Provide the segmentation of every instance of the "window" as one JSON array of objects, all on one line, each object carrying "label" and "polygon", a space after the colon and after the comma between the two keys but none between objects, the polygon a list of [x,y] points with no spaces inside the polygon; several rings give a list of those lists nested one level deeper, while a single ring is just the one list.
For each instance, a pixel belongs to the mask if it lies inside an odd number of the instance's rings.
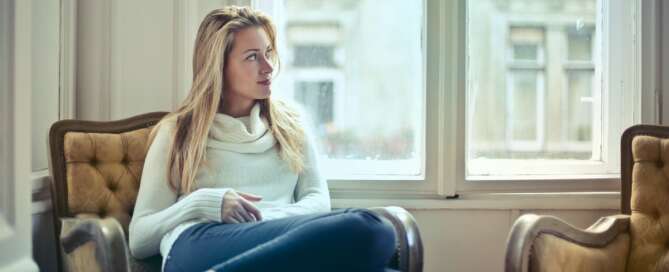
[{"label": "window", "polygon": [[296,45],[294,48],[294,60],[293,67],[335,67],[336,65],[334,59],[334,46],[330,45],[328,46],[320,45]]},{"label": "window", "polygon": [[333,123],[334,120],[333,115],[334,95],[333,97],[334,89],[334,83],[331,81],[302,81],[296,83],[295,90],[295,97],[298,102],[306,107],[308,112],[314,113],[317,115],[311,116],[313,122],[314,122],[313,126],[319,130]]},{"label": "window", "polygon": [[[597,125],[601,120],[594,120],[595,115],[593,113],[595,100],[593,94],[595,75],[595,65],[592,58],[594,29],[591,27],[584,27],[582,24],[577,26],[566,29],[567,35],[567,56],[564,66],[565,73],[567,78],[565,114],[566,120],[565,132],[569,151],[588,151],[590,145],[592,145],[593,134],[593,127]],[[587,159],[587,154],[584,154],[582,158]]]},{"label": "window", "polygon": [[[543,192],[614,190],[619,167],[618,140],[624,128],[640,121],[640,46],[635,36],[638,31],[640,3],[633,1],[571,0],[522,0],[388,1],[381,5],[374,1],[284,1],[253,1],[254,5],[272,14],[279,26],[279,49],[283,63],[278,94],[303,104],[314,120],[333,195],[348,197],[378,195],[384,197],[406,195],[422,197],[447,196],[466,193]],[[399,182],[379,182],[394,179]]]},{"label": "window", "polygon": [[423,5],[421,1],[387,0],[382,6],[375,1],[282,0],[270,2],[271,13],[278,28],[279,52],[283,64],[274,88],[274,95],[300,103],[311,119],[326,175],[330,179],[356,180],[365,179],[421,179],[424,175],[422,167],[425,155],[422,148],[424,140],[424,98]]},{"label": "window", "polygon": [[[467,0],[467,54],[469,61],[467,67],[468,106],[475,110],[469,110],[467,144],[467,175],[472,177],[489,176],[543,175],[570,174],[609,174],[617,154],[609,154],[606,158],[602,153],[605,142],[616,142],[616,139],[603,139],[609,135],[620,135],[623,131],[605,132],[607,122],[623,122],[609,117],[609,112],[600,105],[623,103],[610,96],[602,96],[602,51],[597,49],[611,45],[596,37],[601,31],[602,4],[596,0],[528,1]],[[633,123],[618,123],[615,127],[626,127]],[[506,91],[500,90],[500,86],[506,86]]]},{"label": "window", "polygon": [[[508,116],[506,127],[506,134],[507,144],[510,150],[517,151],[533,151],[540,150],[543,141],[544,121],[544,116],[543,73],[535,71],[511,71],[508,76],[509,86],[507,90],[506,103],[506,112]],[[491,148],[488,150],[495,150]]]},{"label": "window", "polygon": [[[545,71],[544,62],[544,30],[539,28],[513,27],[510,29],[509,46],[511,51],[508,63],[507,74],[508,84],[506,98],[506,112],[507,117],[505,146],[514,151],[536,151],[541,149],[544,133],[544,75]],[[492,152],[489,156],[494,156],[504,151],[497,147],[488,147],[488,150],[478,152]]]}]

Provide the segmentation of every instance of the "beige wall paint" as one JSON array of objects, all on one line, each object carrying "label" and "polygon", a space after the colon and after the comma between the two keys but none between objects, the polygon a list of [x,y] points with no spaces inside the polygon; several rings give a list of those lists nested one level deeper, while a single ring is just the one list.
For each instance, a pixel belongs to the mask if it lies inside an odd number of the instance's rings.
[{"label": "beige wall paint", "polygon": [[169,111],[175,108],[188,92],[192,70],[190,68],[195,34],[200,21],[212,8],[225,6],[226,1],[220,0],[179,1],[147,0],[142,1],[124,0],[110,1],[102,0],[77,1],[77,93],[76,106],[78,119],[97,120],[113,120],[153,111]]},{"label": "beige wall paint", "polygon": [[77,26],[78,35],[77,44],[78,51],[77,62],[77,115],[78,119],[99,120],[106,120],[126,118],[140,113],[171,110],[175,104],[175,79],[176,74],[175,55],[175,37],[176,33],[175,12],[175,1],[162,1],[158,0],[138,1],[123,0],[115,1],[78,1]]},{"label": "beige wall paint", "polygon": [[424,245],[425,260],[424,258],[424,272],[471,271],[503,271],[507,237],[512,225],[520,214],[531,213],[556,216],[577,227],[584,228],[589,226],[602,216],[616,214],[618,210],[490,210],[460,209],[458,210],[410,210],[418,222]]},{"label": "beige wall paint", "polygon": [[47,136],[50,125],[59,119],[59,39],[60,1],[33,1],[32,42],[38,46],[32,46],[32,86],[31,111],[32,137],[31,142],[32,150],[32,172],[48,169],[47,152]]},{"label": "beige wall paint", "polygon": [[34,59],[32,30],[33,18],[35,10],[32,5],[32,1],[0,0],[0,57],[4,57],[0,64],[0,134],[0,205],[0,271],[39,271],[31,255],[30,195],[31,155],[31,105],[33,66],[32,59]]}]

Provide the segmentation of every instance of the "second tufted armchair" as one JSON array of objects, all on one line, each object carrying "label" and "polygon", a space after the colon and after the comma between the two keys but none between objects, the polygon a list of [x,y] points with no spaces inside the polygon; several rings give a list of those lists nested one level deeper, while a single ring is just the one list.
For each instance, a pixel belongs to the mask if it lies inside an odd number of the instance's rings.
[{"label": "second tufted armchair", "polygon": [[[162,112],[149,113],[118,121],[100,122],[73,120],[58,121],[52,125],[49,135],[51,185],[54,205],[55,229],[59,247],[59,267],[65,271],[160,271],[161,259],[159,255],[143,260],[136,260],[130,256],[127,246],[127,231],[137,195],[145,156],[148,148],[147,143],[150,130],[166,113]],[[417,225],[412,216],[405,210],[399,207],[381,207],[371,209],[388,220],[393,224],[397,240],[397,249],[388,267],[405,271],[422,272],[422,244]]]},{"label": "second tufted armchair", "polygon": [[646,125],[637,125],[626,130],[623,135],[621,145],[621,215],[603,217],[586,230],[578,229],[555,217],[529,214],[520,217],[513,226],[507,244],[505,271],[608,271],[669,271],[669,162],[669,127]]}]

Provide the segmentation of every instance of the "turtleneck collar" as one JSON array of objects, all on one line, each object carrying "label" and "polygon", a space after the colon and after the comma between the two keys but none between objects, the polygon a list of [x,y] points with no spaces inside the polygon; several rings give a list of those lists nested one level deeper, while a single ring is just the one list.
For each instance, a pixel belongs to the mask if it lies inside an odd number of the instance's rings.
[{"label": "turtleneck collar", "polygon": [[245,116],[236,118],[226,114],[221,113],[217,113],[215,117],[209,132],[207,145],[210,147],[232,151],[240,153],[261,153],[272,147],[277,142],[268,127],[268,121],[260,115],[260,103],[255,103],[251,110],[249,116]]}]

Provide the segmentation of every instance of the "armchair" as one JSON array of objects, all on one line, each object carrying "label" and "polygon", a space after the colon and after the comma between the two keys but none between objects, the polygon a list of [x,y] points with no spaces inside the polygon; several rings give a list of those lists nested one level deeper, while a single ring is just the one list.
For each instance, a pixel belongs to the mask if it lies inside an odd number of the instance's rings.
[{"label": "armchair", "polygon": [[669,271],[669,163],[669,127],[646,125],[637,125],[627,129],[623,134],[621,145],[621,214],[604,217],[585,230],[578,229],[555,217],[529,214],[521,216],[513,225],[507,241],[507,248],[505,260],[505,271]]},{"label": "armchair", "polygon": [[[167,113],[163,112],[153,112],[117,121],[101,122],[74,120],[65,120],[54,123],[50,129],[49,140],[51,187],[54,210],[55,234],[57,239],[60,270],[68,271],[160,271],[161,259],[159,255],[143,260],[134,259],[129,253],[127,242],[128,227],[139,188],[144,159],[147,151],[147,142],[150,129]],[[413,272],[422,271],[423,257],[423,248],[417,224],[411,214],[399,207],[378,207],[370,209],[392,222],[396,234],[397,248],[389,264],[390,268]]]}]

